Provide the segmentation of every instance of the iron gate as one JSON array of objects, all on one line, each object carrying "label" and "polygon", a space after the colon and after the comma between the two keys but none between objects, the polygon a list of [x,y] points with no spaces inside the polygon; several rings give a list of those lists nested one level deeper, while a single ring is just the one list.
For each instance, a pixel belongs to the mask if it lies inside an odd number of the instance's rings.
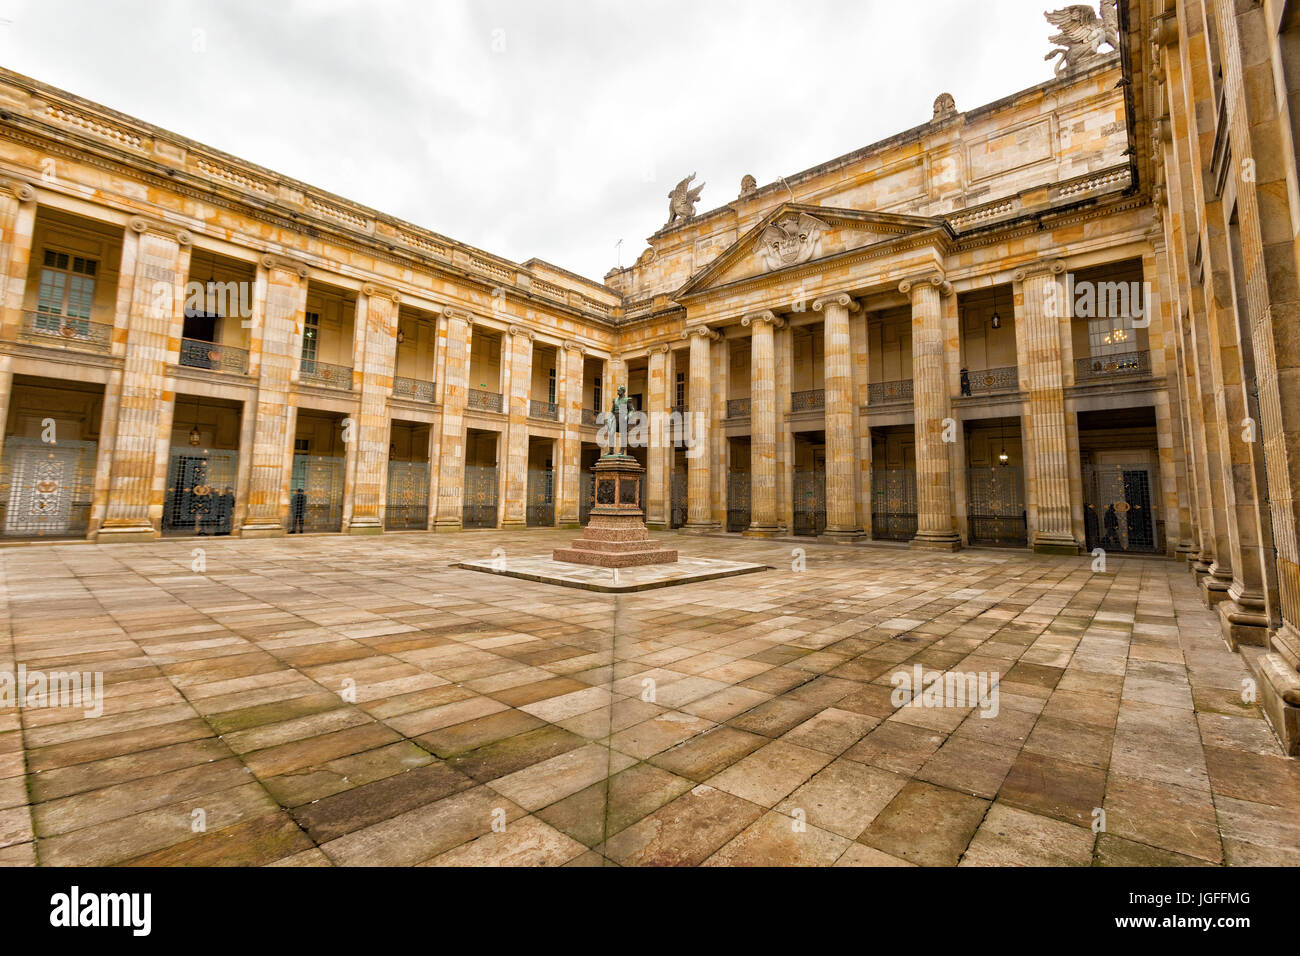
[{"label": "iron gate", "polygon": [[340,532],[342,524],[345,459],[337,457],[295,455],[292,474],[289,519],[289,533],[320,532]]},{"label": "iron gate", "polygon": [[465,469],[462,528],[493,528],[497,527],[498,505],[498,469],[494,466],[475,466],[467,465]]},{"label": "iron gate", "polygon": [[970,544],[1023,547],[1027,545],[1027,520],[1024,502],[1022,470],[1018,466],[998,465],[999,466],[968,468],[968,519]]},{"label": "iron gate", "polygon": [[1155,479],[1154,466],[1144,463],[1084,467],[1085,526],[1088,550],[1099,547],[1109,551],[1156,553],[1163,550],[1161,528],[1152,508],[1151,495]]},{"label": "iron gate", "polygon": [[35,438],[10,437],[6,441],[0,469],[0,508],[4,509],[2,528],[6,536],[82,536],[87,532],[93,492],[97,450],[96,442],[60,440],[56,443],[47,443]]},{"label": "iron gate", "polygon": [[730,472],[727,476],[727,494],[726,505],[727,509],[726,530],[730,532],[742,532],[749,528],[751,520],[750,504],[751,484],[750,472]]},{"label": "iron gate", "polygon": [[389,461],[385,513],[385,529],[390,530],[424,530],[428,523],[429,463],[422,461]]},{"label": "iron gate", "polygon": [[826,477],[824,471],[797,471],[793,472],[793,510],[794,524],[793,533],[797,535],[819,535],[824,532],[826,524]]},{"label": "iron gate", "polygon": [[528,473],[527,486],[527,501],[526,522],[527,526],[553,526],[555,522],[554,487],[554,472],[550,470],[530,469]]},{"label": "iron gate", "polygon": [[688,477],[686,471],[675,471],[671,474],[670,487],[670,505],[669,528],[680,528],[686,524],[688,517]]},{"label": "iron gate", "polygon": [[909,541],[915,536],[917,529],[917,502],[915,469],[874,469],[872,473],[872,535],[874,539]]},{"label": "iron gate", "polygon": [[199,451],[189,446],[179,446],[171,449],[162,523],[162,531],[179,534],[230,535],[233,518],[238,469],[238,453],[234,451]]}]

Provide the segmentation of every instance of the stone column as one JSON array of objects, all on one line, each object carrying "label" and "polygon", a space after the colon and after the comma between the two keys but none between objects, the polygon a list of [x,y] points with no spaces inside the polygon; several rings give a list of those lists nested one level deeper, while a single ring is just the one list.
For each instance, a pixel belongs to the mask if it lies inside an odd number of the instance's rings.
[{"label": "stone column", "polygon": [[298,379],[307,291],[307,268],[303,265],[266,256],[260,261],[256,276],[250,344],[250,370],[257,369],[258,383],[256,401],[251,403],[254,420],[251,450],[241,448],[241,455],[250,457],[245,521],[240,534],[246,537],[283,536],[289,507],[289,489],[297,411],[292,390]]},{"label": "stone column", "polygon": [[354,434],[356,464],[351,503],[348,531],[353,534],[382,533],[392,423],[387,401],[392,393],[400,296],[394,291],[367,284],[362,289],[364,298],[358,304],[357,322],[362,328],[361,354],[353,358],[359,366],[360,390],[360,406]]},{"label": "stone column", "polygon": [[439,532],[458,531],[462,528],[466,439],[464,423],[470,359],[470,333],[474,317],[462,310],[449,308],[444,311],[446,326],[443,397],[437,507],[433,530]]},{"label": "stone column", "polygon": [[672,450],[669,446],[666,425],[669,402],[668,361],[669,345],[652,346],[649,353],[647,398],[648,436],[645,517],[647,526],[659,529],[666,528],[668,521],[668,473],[671,463]]},{"label": "stone column", "polygon": [[720,340],[721,335],[705,326],[698,326],[682,331],[682,337],[690,341],[690,369],[688,391],[689,436],[690,444],[687,450],[688,484],[688,520],[683,530],[692,533],[701,533],[716,530],[717,526],[712,517],[711,484],[711,366],[712,362],[711,343]]},{"label": "stone column", "polygon": [[777,444],[778,464],[778,527],[785,533],[791,533],[793,526],[793,495],[794,437],[787,416],[790,411],[792,400],[792,330],[788,325],[775,333],[776,419],[778,434]]},{"label": "stone column", "polygon": [[1026,458],[1032,459],[1032,475],[1028,495],[1035,507],[1036,520],[1031,546],[1039,553],[1077,554],[1080,547],[1073,534],[1070,489],[1071,465],[1064,398],[1063,363],[1060,328],[1061,319],[1069,313],[1061,278],[1066,266],[1062,260],[1037,263],[1014,274],[1019,289],[1014,297],[1018,307],[1015,318],[1020,385],[1027,398],[1026,414],[1022,417]]},{"label": "stone column", "polygon": [[166,365],[179,340],[178,323],[183,310],[185,278],[181,246],[190,243],[188,233],[177,234],[137,217],[131,221],[123,247],[122,272],[132,274],[131,296],[127,310],[127,341],[119,396],[113,459],[110,466],[106,516],[96,538],[101,542],[149,540],[156,536],[155,519],[161,517],[163,501],[155,492],[155,476],[160,465],[165,468],[170,440],[162,431],[170,428],[170,412],[175,396],[163,390]]},{"label": "stone column", "polygon": [[769,310],[744,315],[741,324],[752,328],[751,351],[751,389],[750,404],[751,426],[751,526],[743,533],[753,537],[772,537],[778,533],[777,473],[777,431],[775,386],[776,370],[774,330],[783,326],[785,321]]},{"label": "stone column", "polygon": [[912,318],[914,415],[918,521],[918,532],[909,545],[916,547],[956,550],[960,547],[960,539],[954,528],[950,453],[949,444],[943,441],[945,421],[951,418],[951,399],[945,369],[942,311],[940,296],[952,295],[951,285],[938,273],[900,283],[900,292],[911,297]]},{"label": "stone column", "polygon": [[4,238],[0,249],[0,339],[11,341],[16,339],[21,323],[37,206],[35,189],[26,183],[18,183],[10,186],[9,190],[0,192],[0,234]]},{"label": "stone column", "polygon": [[845,293],[817,298],[813,303],[813,310],[824,313],[824,372],[826,459],[826,536],[836,542],[850,542],[863,536],[857,515],[857,478],[855,462],[854,396],[849,315],[858,309],[858,303]]},{"label": "stone column", "polygon": [[581,430],[583,403],[585,354],[581,345],[569,339],[563,343],[559,356],[562,367],[560,371],[561,407],[563,434],[560,444],[557,472],[558,480],[557,494],[558,498],[557,526],[578,527],[579,521],[581,475]]},{"label": "stone column", "polygon": [[507,397],[508,424],[505,439],[505,460],[501,471],[503,496],[502,528],[522,528],[526,526],[526,502],[529,456],[528,417],[531,391],[533,344],[533,332],[521,326],[511,326],[509,330],[509,393]]}]

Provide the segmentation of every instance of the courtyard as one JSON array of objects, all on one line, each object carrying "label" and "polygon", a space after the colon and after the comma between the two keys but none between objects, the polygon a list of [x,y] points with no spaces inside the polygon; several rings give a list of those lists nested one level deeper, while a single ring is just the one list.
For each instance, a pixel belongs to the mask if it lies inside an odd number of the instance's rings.
[{"label": "courtyard", "polygon": [[[102,715],[78,705],[0,709],[0,865],[147,865],[1223,865],[1300,863],[1300,765],[1284,756],[1252,697],[1245,661],[1226,646],[1184,563],[1112,556],[1100,573],[1091,559],[989,549],[940,554],[878,544],[842,545],[660,534],[687,557],[763,563],[770,571],[631,594],[601,594],[452,567],[460,561],[547,554],[574,533],[553,531],[163,540],[138,545],[46,544],[0,549],[0,671],[103,673]],[[914,669],[991,675],[997,706],[894,706],[891,676]]]}]

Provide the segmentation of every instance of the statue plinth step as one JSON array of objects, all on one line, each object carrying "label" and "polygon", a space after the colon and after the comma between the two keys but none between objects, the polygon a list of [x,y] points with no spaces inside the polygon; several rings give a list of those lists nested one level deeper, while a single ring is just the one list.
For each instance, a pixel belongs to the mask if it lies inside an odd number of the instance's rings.
[{"label": "statue plinth step", "polygon": [[673,563],[678,561],[678,551],[655,547],[654,549],[619,552],[608,552],[575,547],[564,549],[556,549],[553,553],[554,561],[597,566],[607,568],[620,568]]}]

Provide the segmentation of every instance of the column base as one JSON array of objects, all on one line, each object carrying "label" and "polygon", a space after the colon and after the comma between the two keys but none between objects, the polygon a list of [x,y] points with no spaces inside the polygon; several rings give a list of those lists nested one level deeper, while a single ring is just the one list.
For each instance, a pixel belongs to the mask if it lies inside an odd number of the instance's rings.
[{"label": "column base", "polygon": [[1175,559],[1180,562],[1190,562],[1194,560],[1195,548],[1189,543],[1178,545],[1175,551]]},{"label": "column base", "polygon": [[1071,535],[1036,532],[1034,538],[1032,549],[1035,553],[1066,555],[1077,555],[1081,552],[1078,543]]},{"label": "column base", "polygon": [[1270,621],[1265,600],[1262,595],[1253,595],[1243,590],[1238,592],[1236,588],[1230,588],[1225,599],[1217,604],[1216,609],[1220,618],[1222,631],[1229,648],[1235,651],[1242,645],[1265,647],[1269,646]]},{"label": "column base", "polygon": [[253,522],[245,524],[240,531],[240,538],[260,538],[281,537],[286,535],[286,530],[280,523]]},{"label": "column base", "polygon": [[961,542],[959,536],[955,533],[919,533],[908,541],[909,548],[924,550],[955,551],[961,549]]},{"label": "column base", "polygon": [[715,533],[720,529],[720,525],[716,522],[707,522],[697,523],[688,521],[686,525],[682,526],[679,530],[680,533],[691,534],[702,534]]},{"label": "column base", "polygon": [[499,527],[503,530],[522,530],[528,527],[527,522],[522,519],[503,519]]},{"label": "column base", "polygon": [[1202,594],[1202,598],[1208,606],[1212,607],[1229,598],[1228,591],[1232,583],[1230,575],[1226,578],[1222,576],[1222,572],[1217,569],[1216,563],[1199,582]]},{"label": "column base", "polygon": [[129,543],[151,541],[158,537],[150,523],[143,525],[131,525],[106,527],[100,526],[95,539],[97,543]]},{"label": "column base", "polygon": [[1268,718],[1285,753],[1292,756],[1300,755],[1300,674],[1288,666],[1284,658],[1276,653],[1268,653],[1255,658],[1251,664],[1257,679],[1258,701]]},{"label": "column base", "polygon": [[378,522],[354,522],[348,526],[348,534],[353,535],[374,535],[383,533],[384,529]]},{"label": "column base", "polygon": [[857,541],[865,539],[865,535],[861,529],[834,529],[826,528],[820,537],[827,542],[835,544],[852,544]]},{"label": "column base", "polygon": [[769,525],[759,525],[753,524],[742,532],[742,536],[753,538],[775,538],[779,533],[779,529],[775,524]]},{"label": "column base", "polygon": [[452,533],[459,532],[463,530],[460,519],[440,519],[436,520],[431,530],[435,533]]}]

